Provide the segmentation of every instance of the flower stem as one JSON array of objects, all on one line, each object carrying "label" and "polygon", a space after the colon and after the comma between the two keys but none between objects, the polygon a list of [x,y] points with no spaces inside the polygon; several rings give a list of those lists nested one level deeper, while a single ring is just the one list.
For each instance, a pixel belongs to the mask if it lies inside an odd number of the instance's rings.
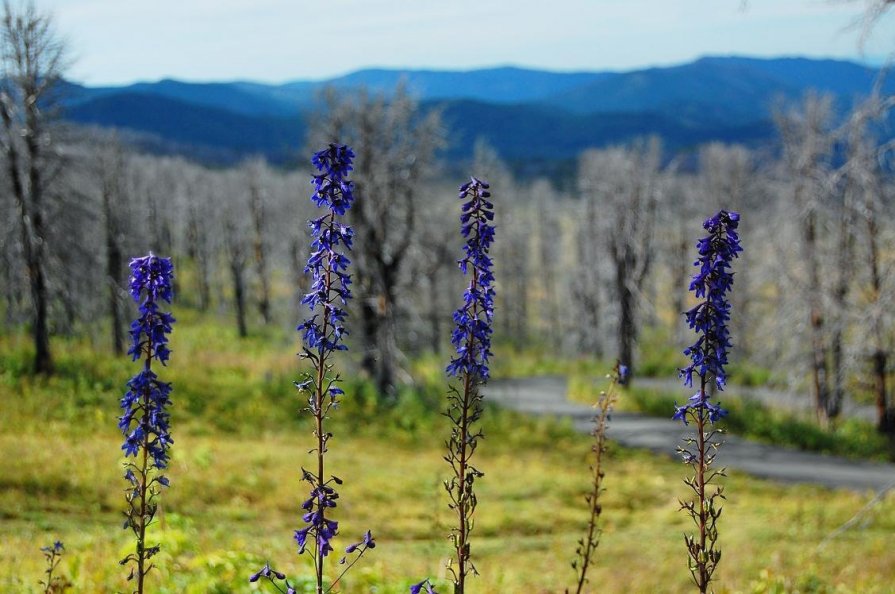
[{"label": "flower stem", "polygon": [[[707,538],[706,529],[707,515],[706,488],[706,461],[705,408],[698,408],[696,416],[696,423],[698,458],[696,469],[697,496],[699,504],[699,512],[698,517],[700,536],[699,552],[695,560],[698,571],[697,585],[700,590],[700,594],[706,594],[709,580],[709,576],[706,565],[707,561],[706,542]],[[706,382],[705,376],[701,376],[700,394],[705,397]]]},{"label": "flower stem", "polygon": [[[148,467],[148,443],[150,429],[148,419],[148,412],[151,406],[150,399],[151,385],[147,383],[143,395],[143,416],[141,420],[141,425],[143,430],[142,457],[140,471],[140,519],[138,539],[136,545],[137,567],[137,594],[144,594],[145,562],[145,541],[147,524],[146,517],[147,513]],[[145,369],[147,373],[151,372],[152,352],[152,341],[147,339],[146,348]]]}]

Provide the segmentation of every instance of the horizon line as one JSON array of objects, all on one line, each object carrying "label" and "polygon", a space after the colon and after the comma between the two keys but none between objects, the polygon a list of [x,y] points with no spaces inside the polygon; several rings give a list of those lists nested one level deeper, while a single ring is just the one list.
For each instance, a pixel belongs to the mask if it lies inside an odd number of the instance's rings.
[{"label": "horizon line", "polygon": [[156,84],[167,81],[191,84],[249,84],[275,87],[300,83],[314,84],[341,79],[358,73],[374,71],[405,73],[455,73],[464,74],[487,71],[512,69],[561,75],[598,74],[623,74],[658,69],[665,69],[683,66],[708,59],[746,59],[760,61],[788,60],[830,61],[856,64],[868,68],[881,69],[890,61],[890,57],[856,55],[851,57],[833,56],[811,56],[803,54],[783,54],[766,56],[731,53],[729,54],[704,54],[690,60],[667,63],[656,63],[625,69],[564,69],[544,68],[514,63],[503,63],[466,68],[446,68],[419,66],[407,67],[369,65],[360,67],[325,77],[290,78],[277,81],[242,78],[226,79],[191,79],[172,76],[150,79],[134,79],[127,82],[105,82],[89,83],[72,78],[66,78],[67,81],[87,88],[109,88],[124,87],[142,84]]}]

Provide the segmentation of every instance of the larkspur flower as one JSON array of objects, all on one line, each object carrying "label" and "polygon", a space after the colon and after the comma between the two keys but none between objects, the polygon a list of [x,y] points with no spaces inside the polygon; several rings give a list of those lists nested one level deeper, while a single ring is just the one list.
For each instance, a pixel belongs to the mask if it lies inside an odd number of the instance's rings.
[{"label": "larkspur flower", "polygon": [[462,236],[466,239],[464,247],[464,257],[457,262],[464,275],[471,275],[470,283],[464,294],[464,305],[454,312],[453,317],[456,326],[452,333],[451,343],[456,347],[456,355],[447,367],[448,375],[457,377],[466,374],[482,381],[489,379],[489,364],[493,316],[494,312],[493,263],[489,255],[489,251],[494,239],[495,230],[492,222],[494,218],[493,205],[490,201],[490,187],[488,183],[474,177],[460,188],[459,196],[462,201],[460,220]]},{"label": "larkspur flower", "polygon": [[[348,314],[346,307],[351,297],[351,278],[348,272],[350,261],[345,254],[353,248],[353,230],[339,219],[348,212],[354,200],[352,182],[348,180],[355,154],[345,145],[330,144],[328,148],[313,155],[312,162],[318,172],[311,180],[314,190],[310,201],[328,212],[307,222],[311,232],[311,251],[304,271],[311,277],[310,290],[300,301],[310,309],[310,316],[296,327],[303,341],[301,356],[311,362],[312,369],[294,384],[298,391],[307,394],[307,409],[314,418],[316,443],[316,467],[314,472],[302,469],[302,480],[310,485],[310,495],[301,504],[303,526],[293,532],[299,555],[308,552],[314,561],[317,594],[323,594],[325,560],[333,550],[332,540],[339,534],[339,523],[327,515],[336,507],[339,496],[334,487],[343,483],[338,477],[325,475],[325,457],[332,434],[323,429],[329,412],[337,407],[344,392],[338,385],[340,377],[333,374],[332,354],[348,349],[344,341],[348,334],[345,324]],[[331,589],[365,551],[376,546],[369,530],[361,542],[348,547],[346,554],[356,554],[350,564],[331,584]],[[251,582],[266,576],[272,583],[280,576],[265,573],[266,567],[250,577]],[[286,581],[286,593],[295,591]]]},{"label": "larkspur flower", "polygon": [[720,391],[726,384],[725,366],[728,362],[728,351],[731,346],[728,325],[731,307],[727,297],[733,282],[733,273],[729,270],[732,262],[742,250],[737,230],[740,217],[738,213],[723,210],[705,221],[703,226],[710,234],[697,242],[698,258],[694,264],[700,268],[691,280],[690,289],[701,302],[685,313],[688,326],[698,334],[696,342],[683,351],[690,359],[690,364],[679,371],[686,387],[693,387],[693,374],[701,378],[700,390],[684,406],[676,407],[674,418],[686,422],[686,412],[702,409],[707,413],[711,422],[715,422],[727,414],[725,410],[708,402],[706,384],[712,380]]},{"label": "larkspur flower", "polygon": [[[250,576],[248,580],[251,583],[255,583],[262,579],[265,579],[275,586],[278,591],[284,594],[296,594],[296,591],[286,577],[285,574],[274,569],[268,563],[258,571]],[[277,584],[278,581],[283,582],[284,589]]]},{"label": "larkspur flower", "polygon": [[435,588],[431,583],[428,578],[418,583],[414,584],[410,586],[410,594],[438,594]]},{"label": "larkspur flower", "polygon": [[170,303],[173,298],[173,265],[169,259],[157,257],[151,253],[145,257],[133,259],[130,263],[131,273],[129,284],[131,296],[139,305],[139,317],[132,323],[130,331],[131,343],[129,353],[134,361],[143,360],[143,367],[127,384],[128,390],[120,401],[123,413],[118,420],[118,426],[124,436],[122,447],[126,458],[135,458],[126,462],[124,477],[129,485],[125,492],[128,506],[124,528],[131,528],[137,540],[136,551],[122,560],[122,564],[134,563],[129,579],[137,578],[136,592],[142,594],[144,578],[152,566],[146,566],[146,561],[159,551],[159,546],[147,547],[145,543],[146,528],[153,520],[157,507],[154,501],[159,492],[158,486],[167,487],[171,484],[167,478],[159,473],[167,468],[170,457],[169,451],[173,441],[170,432],[170,416],[168,409],[170,404],[171,384],[161,381],[152,367],[154,361],[164,366],[170,358],[169,335],[175,320],[171,314],[161,310],[162,302]]},{"label": "larkspur flower", "polygon": [[685,463],[692,467],[694,474],[684,480],[695,496],[693,501],[681,501],[681,508],[688,512],[698,530],[698,535],[685,534],[688,556],[688,567],[694,582],[702,594],[706,594],[721,555],[717,542],[717,521],[721,513],[722,487],[716,486],[711,490],[713,478],[724,476],[724,470],[711,470],[719,443],[713,440],[718,430],[705,431],[707,424],[714,424],[728,414],[719,404],[709,402],[707,387],[714,383],[718,390],[723,390],[726,384],[726,366],[731,345],[728,325],[731,307],[727,297],[733,283],[732,262],[742,250],[737,230],[740,218],[738,213],[723,210],[703,222],[708,235],[697,242],[698,259],[694,263],[700,270],[691,278],[690,289],[700,301],[697,305],[685,313],[687,323],[697,334],[697,342],[683,350],[691,362],[679,372],[685,386],[692,388],[694,375],[699,377],[698,391],[683,405],[675,407],[673,418],[687,425],[690,420],[694,421],[696,437],[685,439],[686,447],[678,448]]},{"label": "larkspur flower", "polygon": [[460,188],[459,197],[462,201],[460,218],[461,234],[465,238],[464,257],[457,262],[463,274],[469,276],[469,284],[464,294],[464,303],[454,314],[455,327],[451,340],[457,352],[445,369],[449,376],[458,378],[461,387],[451,387],[448,398],[449,404],[445,414],[452,423],[451,434],[447,442],[448,453],[445,458],[454,473],[444,484],[449,496],[450,507],[457,515],[457,526],[452,529],[451,537],[456,557],[448,568],[454,578],[455,594],[463,594],[467,575],[476,572],[470,558],[469,535],[473,525],[472,519],[476,505],[474,481],[484,475],[470,463],[482,433],[480,429],[472,429],[483,413],[480,387],[489,379],[489,365],[494,304],[492,261],[489,254],[495,233],[493,224],[494,212],[488,183],[474,177]]},{"label": "larkspur flower", "polygon": [[697,246],[699,257],[694,264],[700,268],[691,280],[690,289],[701,302],[685,313],[688,326],[697,332],[698,340],[684,351],[692,362],[679,373],[688,387],[692,387],[692,377],[695,372],[703,378],[713,377],[718,388],[723,390],[726,380],[724,368],[728,361],[728,350],[731,346],[728,326],[731,306],[726,296],[733,284],[733,273],[729,270],[732,262],[742,250],[738,235],[739,213],[723,211],[706,220],[703,226],[710,234],[699,240]]},{"label": "larkspur flower", "polygon": [[253,583],[258,581],[262,577],[273,577],[280,580],[284,580],[286,575],[273,569],[272,569],[268,563],[260,570],[254,574],[249,578],[249,582]]},{"label": "larkspur flower", "polygon": [[57,540],[50,545],[39,548],[44,555],[46,563],[46,568],[44,572],[46,576],[45,580],[38,583],[44,587],[44,594],[51,594],[55,592],[60,592],[66,587],[62,579],[54,574],[58,566],[65,551],[64,545],[61,541]]},{"label": "larkspur flower", "polygon": [[720,405],[709,402],[702,392],[698,392],[689,398],[687,404],[680,406],[675,405],[675,412],[673,416],[673,420],[679,420],[688,426],[687,412],[697,409],[703,409],[709,421],[713,423],[728,415],[728,411],[720,407]]}]

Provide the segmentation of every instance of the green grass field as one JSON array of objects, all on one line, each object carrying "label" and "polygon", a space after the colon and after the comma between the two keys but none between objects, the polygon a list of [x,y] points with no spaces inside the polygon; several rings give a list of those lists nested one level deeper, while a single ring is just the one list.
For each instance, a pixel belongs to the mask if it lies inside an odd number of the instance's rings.
[{"label": "green grass field", "polygon": [[[269,330],[241,342],[219,321],[183,311],[172,339],[172,364],[161,376],[174,382],[172,487],[163,493],[161,519],[152,536],[163,545],[150,591],[164,593],[242,593],[266,591],[247,584],[247,576],[268,561],[300,582],[311,573],[308,559],[297,556],[291,532],[300,524],[299,505],[307,489],[299,480],[300,466],[310,464],[311,428],[296,414],[301,403],[290,382],[297,376],[294,337]],[[118,398],[135,365],[109,356],[103,344],[58,340],[54,344],[60,373],[48,380],[29,378],[26,336],[0,337],[0,559],[0,592],[36,593],[44,562],[38,547],[60,538],[68,549],[60,567],[75,592],[96,594],[125,591],[124,571],[117,563],[131,548],[130,533],[120,529],[124,505],[120,445],[116,424]],[[446,535],[451,521],[440,483],[447,475],[440,448],[448,429],[439,412],[443,405],[438,360],[422,357],[414,370],[423,387],[404,390],[394,408],[381,411],[368,384],[348,380],[345,407],[334,415],[330,469],[345,480],[337,513],[343,547],[371,528],[379,543],[341,585],[341,592],[406,593],[409,584],[431,575],[444,593],[449,591],[443,564],[450,553]],[[472,552],[481,575],[471,582],[471,593],[560,593],[574,579],[569,564],[584,528],[590,440],[560,423],[529,420],[504,411],[488,410],[478,466],[483,470]],[[721,523],[722,562],[717,574],[716,593],[893,593],[895,495],[866,510],[852,528],[824,540],[863,508],[874,495],[809,487],[785,487],[733,473],[726,481],[727,500]],[[682,535],[690,520],[678,511],[678,498],[685,496],[682,463],[613,447],[606,470],[603,536],[589,591],[607,593],[690,593]]]}]

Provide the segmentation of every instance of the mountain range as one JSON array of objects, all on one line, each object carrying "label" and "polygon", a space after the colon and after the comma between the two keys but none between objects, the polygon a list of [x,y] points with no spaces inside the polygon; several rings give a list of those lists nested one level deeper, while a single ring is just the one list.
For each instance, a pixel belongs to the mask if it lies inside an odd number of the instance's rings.
[{"label": "mountain range", "polygon": [[800,58],[707,57],[683,65],[622,72],[554,72],[512,67],[459,71],[365,69],[328,80],[290,82],[276,85],[242,81],[195,83],[168,79],[116,87],[90,87],[68,82],[64,117],[76,123],[126,129],[152,139],[155,150],[171,150],[219,162],[235,161],[251,154],[262,154],[275,162],[288,162],[302,149],[308,119],[314,116],[319,92],[328,86],[347,93],[363,88],[374,93],[391,94],[400,83],[419,100],[423,110],[441,109],[449,138],[445,154],[452,159],[467,159],[476,140],[484,139],[517,168],[533,163],[568,161],[586,148],[621,143],[652,134],[660,136],[671,151],[683,151],[712,140],[758,145],[772,140],[774,133],[770,117],[775,105],[794,102],[812,90],[833,95],[837,109],[843,112],[878,85],[884,94],[895,94],[895,79],[880,77],[880,71],[854,62]]}]

